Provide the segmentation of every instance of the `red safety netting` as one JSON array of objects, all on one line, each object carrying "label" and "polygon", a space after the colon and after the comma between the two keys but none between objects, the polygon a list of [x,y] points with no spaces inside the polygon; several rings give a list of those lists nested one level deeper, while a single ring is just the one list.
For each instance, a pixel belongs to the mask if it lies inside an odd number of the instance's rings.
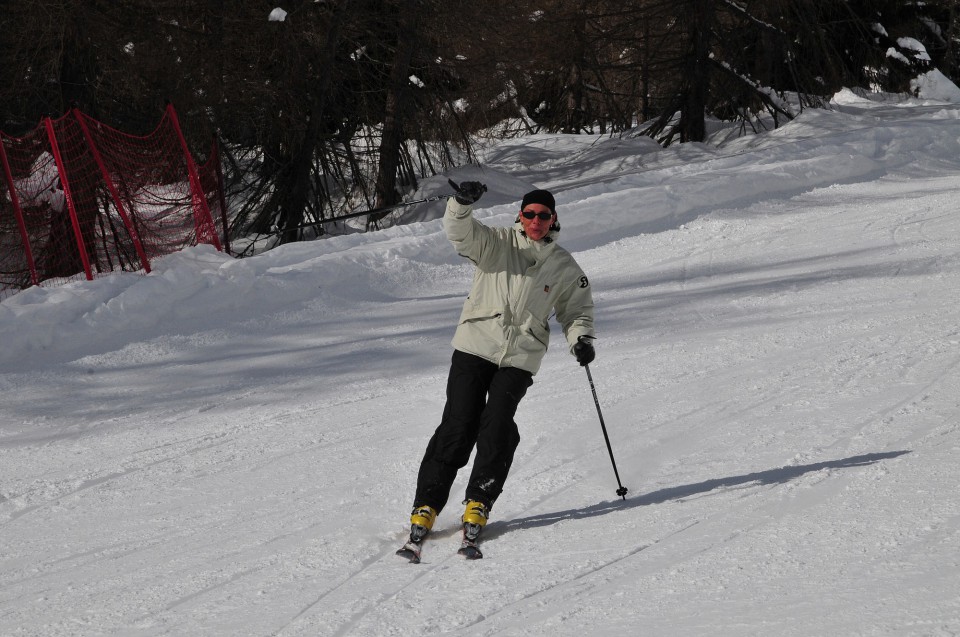
[{"label": "red safety netting", "polygon": [[154,132],[142,137],[124,134],[75,110],[56,120],[46,119],[31,133],[18,139],[0,134],[0,157],[3,169],[0,190],[0,298],[32,285],[84,277],[88,279],[114,271],[150,271],[150,260],[201,242],[228,249],[226,214],[216,142],[207,163],[198,166],[188,151],[172,104]]}]

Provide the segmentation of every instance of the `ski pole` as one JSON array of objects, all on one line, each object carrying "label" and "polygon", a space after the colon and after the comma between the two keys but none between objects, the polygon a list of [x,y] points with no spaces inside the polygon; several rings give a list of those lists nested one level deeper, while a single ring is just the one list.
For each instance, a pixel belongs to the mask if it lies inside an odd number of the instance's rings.
[{"label": "ski pole", "polygon": [[298,230],[324,224],[373,214],[377,214],[417,204],[436,201],[454,196],[453,194],[444,194],[400,203],[393,205],[352,213],[320,220],[313,222],[296,226],[291,228],[286,228],[280,229],[275,226],[270,234],[278,234],[284,232]]},{"label": "ski pole", "polygon": [[604,421],[601,410],[594,382],[588,365],[584,365],[587,375],[593,397],[597,410],[604,437],[618,485],[617,495],[625,500],[628,489],[622,485],[614,458],[610,441]]}]

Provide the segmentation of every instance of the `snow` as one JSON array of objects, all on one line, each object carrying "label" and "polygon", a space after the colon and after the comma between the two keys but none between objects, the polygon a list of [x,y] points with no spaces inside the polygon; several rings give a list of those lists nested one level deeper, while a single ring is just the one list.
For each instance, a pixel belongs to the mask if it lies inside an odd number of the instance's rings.
[{"label": "snow", "polygon": [[917,97],[955,103],[960,103],[960,89],[939,70],[935,68],[911,80],[911,90]]},{"label": "snow", "polygon": [[910,61],[906,56],[901,53],[894,47],[889,47],[885,54],[886,57],[895,59],[907,66],[910,66]]},{"label": "snow", "polygon": [[[794,122],[765,134],[716,144],[687,144],[663,150],[643,138],[539,135],[489,145],[482,165],[453,171],[454,180],[478,178],[489,187],[475,214],[489,224],[510,225],[525,188],[550,187],[557,195],[562,241],[589,274],[597,303],[598,355],[591,368],[627,500],[621,500],[584,371],[556,340],[517,415],[522,437],[510,478],[485,533],[485,559],[469,563],[455,555],[464,471],[418,566],[393,556],[405,534],[418,462],[442,410],[452,331],[473,272],[442,234],[439,202],[407,211],[412,222],[381,231],[289,245],[239,261],[202,246],[160,259],[149,276],[126,274],[19,293],[0,305],[0,635],[418,635],[960,635],[960,334],[957,291],[960,287],[960,105],[931,99],[871,99],[845,91],[829,110],[805,110]],[[424,183],[423,197],[447,191],[446,175]]]},{"label": "snow", "polygon": [[897,41],[898,46],[913,53],[913,56],[916,60],[921,61],[930,62],[931,59],[923,44],[914,38],[906,37],[899,37]]}]

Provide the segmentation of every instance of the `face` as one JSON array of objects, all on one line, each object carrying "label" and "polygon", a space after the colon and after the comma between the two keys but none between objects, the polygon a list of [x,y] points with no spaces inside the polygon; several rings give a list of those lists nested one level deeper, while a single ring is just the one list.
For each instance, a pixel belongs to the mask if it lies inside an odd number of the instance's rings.
[{"label": "face", "polygon": [[[544,205],[535,203],[530,203],[521,212],[520,217],[520,221],[527,236],[534,241],[538,241],[547,235],[551,226],[555,219],[555,214],[551,213],[550,208]],[[541,213],[546,213],[551,216],[546,219],[541,219],[538,215],[531,219],[527,218],[522,214],[526,212]]]}]

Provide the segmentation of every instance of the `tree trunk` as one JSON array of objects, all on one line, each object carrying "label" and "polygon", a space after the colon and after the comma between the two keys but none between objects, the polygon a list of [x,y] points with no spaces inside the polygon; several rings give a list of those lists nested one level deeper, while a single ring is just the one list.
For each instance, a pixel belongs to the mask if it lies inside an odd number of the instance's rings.
[{"label": "tree trunk", "polygon": [[328,31],[322,57],[318,64],[320,75],[317,87],[311,96],[312,101],[307,126],[299,149],[291,158],[292,164],[287,181],[287,192],[282,204],[278,224],[283,231],[280,238],[281,243],[288,243],[298,240],[309,198],[313,192],[311,177],[316,151],[321,141],[321,127],[327,109],[336,51],[342,29],[350,4],[350,0],[341,0],[334,13]]},{"label": "tree trunk", "polygon": [[956,64],[955,56],[957,55],[955,45],[960,34],[960,1],[956,0],[950,2],[948,13],[948,24],[945,37],[946,43],[946,48],[940,70],[948,77],[952,77]]},{"label": "tree trunk", "polygon": [[707,97],[709,93],[710,75],[710,57],[711,36],[714,20],[714,10],[713,0],[692,0],[688,33],[690,49],[687,62],[688,76],[681,112],[681,117],[679,125],[681,142],[697,141],[702,143],[706,138],[705,118]]},{"label": "tree trunk", "polygon": [[[421,2],[417,0],[412,0],[408,9],[401,12],[398,28],[397,46],[386,96],[383,125],[375,192],[377,208],[394,205],[399,201],[399,194],[397,190],[397,177],[400,164],[401,146],[404,140],[404,125],[405,111],[409,95],[410,75],[410,68],[418,37],[417,28]],[[367,222],[367,229],[373,228],[383,215],[369,215]]]}]

